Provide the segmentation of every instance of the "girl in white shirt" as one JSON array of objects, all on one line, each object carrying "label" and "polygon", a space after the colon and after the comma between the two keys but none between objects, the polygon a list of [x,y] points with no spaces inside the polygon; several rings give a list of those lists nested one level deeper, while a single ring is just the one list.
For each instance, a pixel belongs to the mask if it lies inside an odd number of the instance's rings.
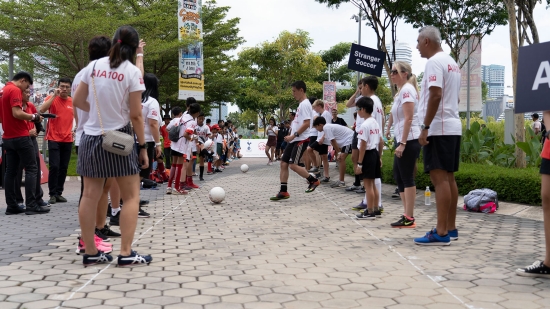
[{"label": "girl in white shirt", "polygon": [[275,158],[275,149],[277,145],[277,140],[278,126],[277,126],[274,118],[270,118],[269,120],[269,124],[266,130],[268,137],[267,143],[266,144],[265,153],[268,158],[268,165],[273,165],[273,162]]},{"label": "girl in white shirt", "polygon": [[391,71],[391,82],[396,85],[399,91],[395,97],[391,112],[386,129],[386,136],[390,139],[390,129],[393,123],[396,140],[399,144],[395,151],[394,162],[394,177],[397,183],[404,209],[404,213],[398,221],[391,224],[392,227],[401,228],[411,228],[415,227],[414,210],[414,206],[416,194],[415,173],[416,160],[418,158],[421,147],[418,140],[420,133],[420,127],[417,114],[418,102],[418,94],[416,76],[412,74],[410,65],[402,61],[395,61]]},{"label": "girl in white shirt", "polygon": [[[88,112],[90,117],[84,126],[84,133],[80,143],[77,170],[86,184],[79,209],[79,218],[85,249],[83,260],[85,266],[111,262],[113,258],[97,249],[94,241],[95,219],[100,195],[96,193],[102,191],[105,183],[105,178],[115,177],[124,201],[124,212],[121,212],[120,221],[122,237],[120,253],[118,260],[118,266],[129,266],[141,264],[149,264],[152,260],[151,255],[138,255],[131,247],[137,222],[139,203],[139,164],[146,169],[148,164],[144,131],[144,122],[141,110],[141,94],[145,89],[141,72],[134,64],[139,43],[139,36],[136,30],[129,26],[121,26],[115,33],[109,56],[90,63],[83,75],[73,99],[74,106]],[[133,151],[127,156],[121,156],[102,149],[103,131],[116,130],[137,137],[139,153]]]}]

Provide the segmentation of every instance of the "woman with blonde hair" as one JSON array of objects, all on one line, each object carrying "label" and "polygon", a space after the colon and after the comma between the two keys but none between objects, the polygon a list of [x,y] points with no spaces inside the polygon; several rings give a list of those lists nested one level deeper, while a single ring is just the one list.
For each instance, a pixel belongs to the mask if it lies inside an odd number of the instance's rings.
[{"label": "woman with blonde hair", "polygon": [[421,147],[418,140],[420,133],[420,128],[417,115],[418,99],[418,93],[416,77],[412,72],[410,65],[402,61],[395,61],[391,71],[391,83],[397,87],[398,91],[395,97],[386,129],[386,137],[390,139],[390,127],[394,124],[394,132],[398,145],[395,150],[393,174],[398,186],[399,193],[404,207],[404,213],[399,221],[391,224],[392,227],[399,228],[415,228],[414,208],[416,193],[415,175],[414,174],[415,166]]}]

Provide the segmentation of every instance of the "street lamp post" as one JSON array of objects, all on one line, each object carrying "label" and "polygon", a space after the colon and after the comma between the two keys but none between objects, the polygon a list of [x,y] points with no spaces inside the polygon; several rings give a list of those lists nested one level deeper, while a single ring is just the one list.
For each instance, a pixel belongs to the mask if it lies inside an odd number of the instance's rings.
[{"label": "street lamp post", "polygon": [[[361,22],[362,20],[366,20],[366,17],[362,15],[362,12],[360,8],[359,13],[359,15],[352,15],[351,19],[354,19],[358,24],[358,45],[361,45]],[[360,79],[360,73],[361,72],[357,71],[357,84],[359,83]]]}]

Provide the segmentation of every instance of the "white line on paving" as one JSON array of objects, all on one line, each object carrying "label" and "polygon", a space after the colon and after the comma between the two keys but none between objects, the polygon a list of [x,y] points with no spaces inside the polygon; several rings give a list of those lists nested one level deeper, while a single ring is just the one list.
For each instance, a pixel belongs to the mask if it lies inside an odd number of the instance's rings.
[{"label": "white line on paving", "polygon": [[479,307],[475,307],[464,302],[461,298],[454,294],[446,287],[440,284],[440,280],[439,276],[433,277],[425,273],[419,266],[415,265],[413,261],[399,252],[391,245],[387,244],[385,240],[378,237],[370,230],[349,214],[335,202],[330,198],[326,196],[322,190],[317,189],[318,192],[327,200],[331,202],[335,206],[345,215],[362,228],[372,237],[381,242],[388,247],[391,252],[393,252],[403,259],[410,263],[415,269],[428,278],[437,285],[442,288],[450,295],[461,303],[461,304],[470,309],[483,309]]}]

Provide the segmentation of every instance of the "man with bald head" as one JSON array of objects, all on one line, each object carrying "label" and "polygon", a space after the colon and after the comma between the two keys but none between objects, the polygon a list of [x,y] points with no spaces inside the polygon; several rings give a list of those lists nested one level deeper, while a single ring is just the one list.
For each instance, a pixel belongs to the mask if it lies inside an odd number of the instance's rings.
[{"label": "man with bald head", "polygon": [[422,122],[419,142],[423,146],[424,172],[429,173],[431,181],[435,188],[436,193],[437,224],[435,228],[422,237],[413,239],[417,245],[450,245],[451,240],[458,240],[458,233],[455,222],[458,197],[458,191],[454,173],[458,170],[460,158],[460,146],[462,127],[458,110],[461,75],[460,69],[456,62],[446,53],[441,49],[441,35],[439,30],[431,25],[420,29],[417,41],[417,48],[423,58],[427,58],[418,109],[418,117]]}]

